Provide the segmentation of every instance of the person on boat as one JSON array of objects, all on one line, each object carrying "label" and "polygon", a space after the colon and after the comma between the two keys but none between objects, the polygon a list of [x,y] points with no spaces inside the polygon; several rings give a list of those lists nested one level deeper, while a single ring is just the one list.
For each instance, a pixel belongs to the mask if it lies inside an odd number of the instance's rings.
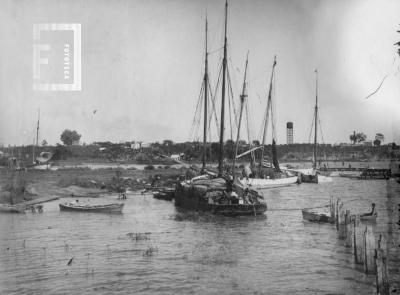
[{"label": "person on boat", "polygon": [[376,214],[375,207],[375,203],[372,203],[372,208],[371,212],[359,215],[362,216],[372,216]]},{"label": "person on boat", "polygon": [[226,194],[226,198],[228,201],[228,203],[233,204],[239,204],[239,199],[238,195],[233,189],[233,179],[229,179],[226,181],[226,185],[227,185],[225,196]]},{"label": "person on boat", "polygon": [[250,203],[249,198],[249,189],[250,188],[246,187],[243,192],[243,201],[245,204],[249,204]]},{"label": "person on boat", "polygon": [[79,205],[79,200],[77,199],[73,202],[68,203],[73,206],[75,206]]}]

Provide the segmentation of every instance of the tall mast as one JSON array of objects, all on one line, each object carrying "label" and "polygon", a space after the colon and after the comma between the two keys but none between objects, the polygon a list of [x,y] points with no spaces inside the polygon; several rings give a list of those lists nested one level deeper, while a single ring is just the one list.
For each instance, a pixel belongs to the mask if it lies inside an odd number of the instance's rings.
[{"label": "tall mast", "polygon": [[314,140],[313,161],[313,169],[315,170],[317,167],[317,134],[318,116],[318,71],[317,69],[315,70],[316,76],[316,97],[315,106],[314,119],[315,127]]},{"label": "tall mast", "polygon": [[36,147],[38,146],[39,130],[40,113],[40,108],[38,111],[37,129],[36,127],[37,130],[36,131]]},{"label": "tall mast", "polygon": [[242,93],[240,97],[240,103],[241,101],[239,118],[237,135],[235,152],[233,162],[233,178],[235,178],[235,174],[236,158],[238,151],[239,142],[240,136],[241,122],[243,110],[245,99],[246,96],[247,98],[246,91],[246,80],[248,61],[248,51],[247,54],[245,68],[244,77],[242,89]]},{"label": "tall mast", "polygon": [[220,138],[220,147],[219,156],[218,175],[222,177],[223,169],[223,158],[224,146],[223,148],[224,140],[224,120],[225,98],[225,81],[226,77],[227,57],[227,13],[228,5],[227,0],[226,0],[225,9],[225,17],[224,38],[224,48],[223,67],[222,88],[221,112]]},{"label": "tall mast", "polygon": [[264,124],[264,129],[262,141],[261,150],[261,155],[259,165],[259,170],[261,171],[262,164],[264,153],[265,140],[266,140],[267,127],[269,118],[269,112],[271,108],[272,92],[272,88],[274,72],[276,64],[276,57],[275,55],[271,74],[270,83],[268,97],[267,107],[266,116]]},{"label": "tall mast", "polygon": [[36,129],[36,142],[34,141],[33,149],[32,160],[34,164],[35,162],[35,148],[38,147],[38,143],[39,129],[40,113],[40,108],[38,111],[38,117]]},{"label": "tall mast", "polygon": [[207,150],[206,146],[207,136],[207,110],[208,90],[208,53],[207,40],[208,24],[207,17],[206,15],[205,34],[205,63],[204,84],[204,120],[203,141],[203,147],[202,168],[203,173],[206,167],[206,156]]}]

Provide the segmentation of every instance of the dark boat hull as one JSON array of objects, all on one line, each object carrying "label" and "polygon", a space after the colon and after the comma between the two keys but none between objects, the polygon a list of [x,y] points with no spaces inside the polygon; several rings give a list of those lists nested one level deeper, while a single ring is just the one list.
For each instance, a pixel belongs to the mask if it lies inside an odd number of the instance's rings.
[{"label": "dark boat hull", "polygon": [[63,211],[85,212],[104,213],[121,213],[123,208],[124,204],[111,204],[107,205],[87,206],[77,206],[66,204],[59,204],[60,210]]},{"label": "dark boat hull", "polygon": [[202,211],[209,212],[213,214],[223,215],[228,216],[235,216],[258,215],[264,214],[267,210],[267,206],[265,202],[261,203],[253,204],[213,204],[207,203],[205,196],[206,190],[202,190],[195,186],[187,184],[178,183],[176,186],[175,195],[175,205],[179,207],[198,211]]},{"label": "dark boat hull", "polygon": [[158,192],[154,192],[153,195],[154,198],[157,199],[161,200],[172,201],[174,198],[174,193],[170,194],[172,193]]},{"label": "dark boat hull", "polygon": [[311,222],[329,223],[333,223],[334,222],[332,218],[326,214],[309,211],[307,209],[303,209],[302,212],[303,219],[307,220]]},{"label": "dark boat hull", "polygon": [[304,183],[318,183],[318,175],[316,174],[301,174],[301,182]]}]

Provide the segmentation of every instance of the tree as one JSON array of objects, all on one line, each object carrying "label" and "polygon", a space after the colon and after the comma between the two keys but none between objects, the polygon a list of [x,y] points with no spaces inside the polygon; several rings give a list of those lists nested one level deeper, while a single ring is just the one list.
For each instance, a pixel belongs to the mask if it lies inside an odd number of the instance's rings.
[{"label": "tree", "polygon": [[252,142],[253,146],[259,146],[260,145],[260,141],[258,140],[253,140]]},{"label": "tree", "polygon": [[63,131],[60,137],[60,139],[64,144],[65,145],[73,145],[71,144],[75,141],[79,141],[81,137],[81,135],[77,133],[78,132],[74,130],[72,131],[68,129],[67,129]]},{"label": "tree", "polygon": [[385,141],[384,140],[384,135],[381,133],[376,133],[375,138],[375,140],[379,140],[381,142]]},{"label": "tree", "polygon": [[373,145],[376,146],[380,146],[381,145],[381,141],[379,139],[375,139],[373,142]]},{"label": "tree", "polygon": [[70,155],[71,157],[71,152],[65,147],[59,144],[57,144],[57,146],[53,149],[52,153],[53,152],[52,160],[66,160]]},{"label": "tree", "polygon": [[232,139],[228,139],[225,143],[225,154],[227,158],[232,159],[233,159],[235,150],[235,143]]},{"label": "tree", "polygon": [[353,143],[354,144],[359,143],[366,140],[367,136],[363,133],[362,132],[356,133],[355,130],[351,136],[350,134],[350,139]]},{"label": "tree", "polygon": [[44,139],[41,144],[43,146],[47,146],[48,144],[46,140]]}]

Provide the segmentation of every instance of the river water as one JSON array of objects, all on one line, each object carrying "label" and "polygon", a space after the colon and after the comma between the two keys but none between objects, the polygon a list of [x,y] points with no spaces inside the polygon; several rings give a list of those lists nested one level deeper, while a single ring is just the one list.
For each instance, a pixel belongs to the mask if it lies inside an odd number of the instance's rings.
[{"label": "river water", "polygon": [[[304,207],[313,207],[328,204],[330,195],[342,198],[346,208],[356,212],[369,212],[371,202],[377,203],[378,219],[374,231],[379,232],[389,232],[392,217],[388,215],[388,198],[396,198],[400,190],[400,185],[393,181],[378,180],[360,181],[335,177],[334,182],[320,185],[307,184],[263,191],[269,207],[265,217],[228,218],[176,209],[173,203],[154,199],[149,195],[129,195],[122,214],[116,215],[93,213],[59,212],[58,204],[69,199],[45,203],[43,213],[16,215],[0,214],[1,239],[0,244],[0,294],[7,294],[187,294],[374,294],[375,277],[363,273],[361,267],[354,264],[351,250],[344,247],[343,241],[338,240],[334,226],[303,221],[300,209]],[[80,202],[97,203],[116,199],[115,195],[100,199],[81,199]]]}]

